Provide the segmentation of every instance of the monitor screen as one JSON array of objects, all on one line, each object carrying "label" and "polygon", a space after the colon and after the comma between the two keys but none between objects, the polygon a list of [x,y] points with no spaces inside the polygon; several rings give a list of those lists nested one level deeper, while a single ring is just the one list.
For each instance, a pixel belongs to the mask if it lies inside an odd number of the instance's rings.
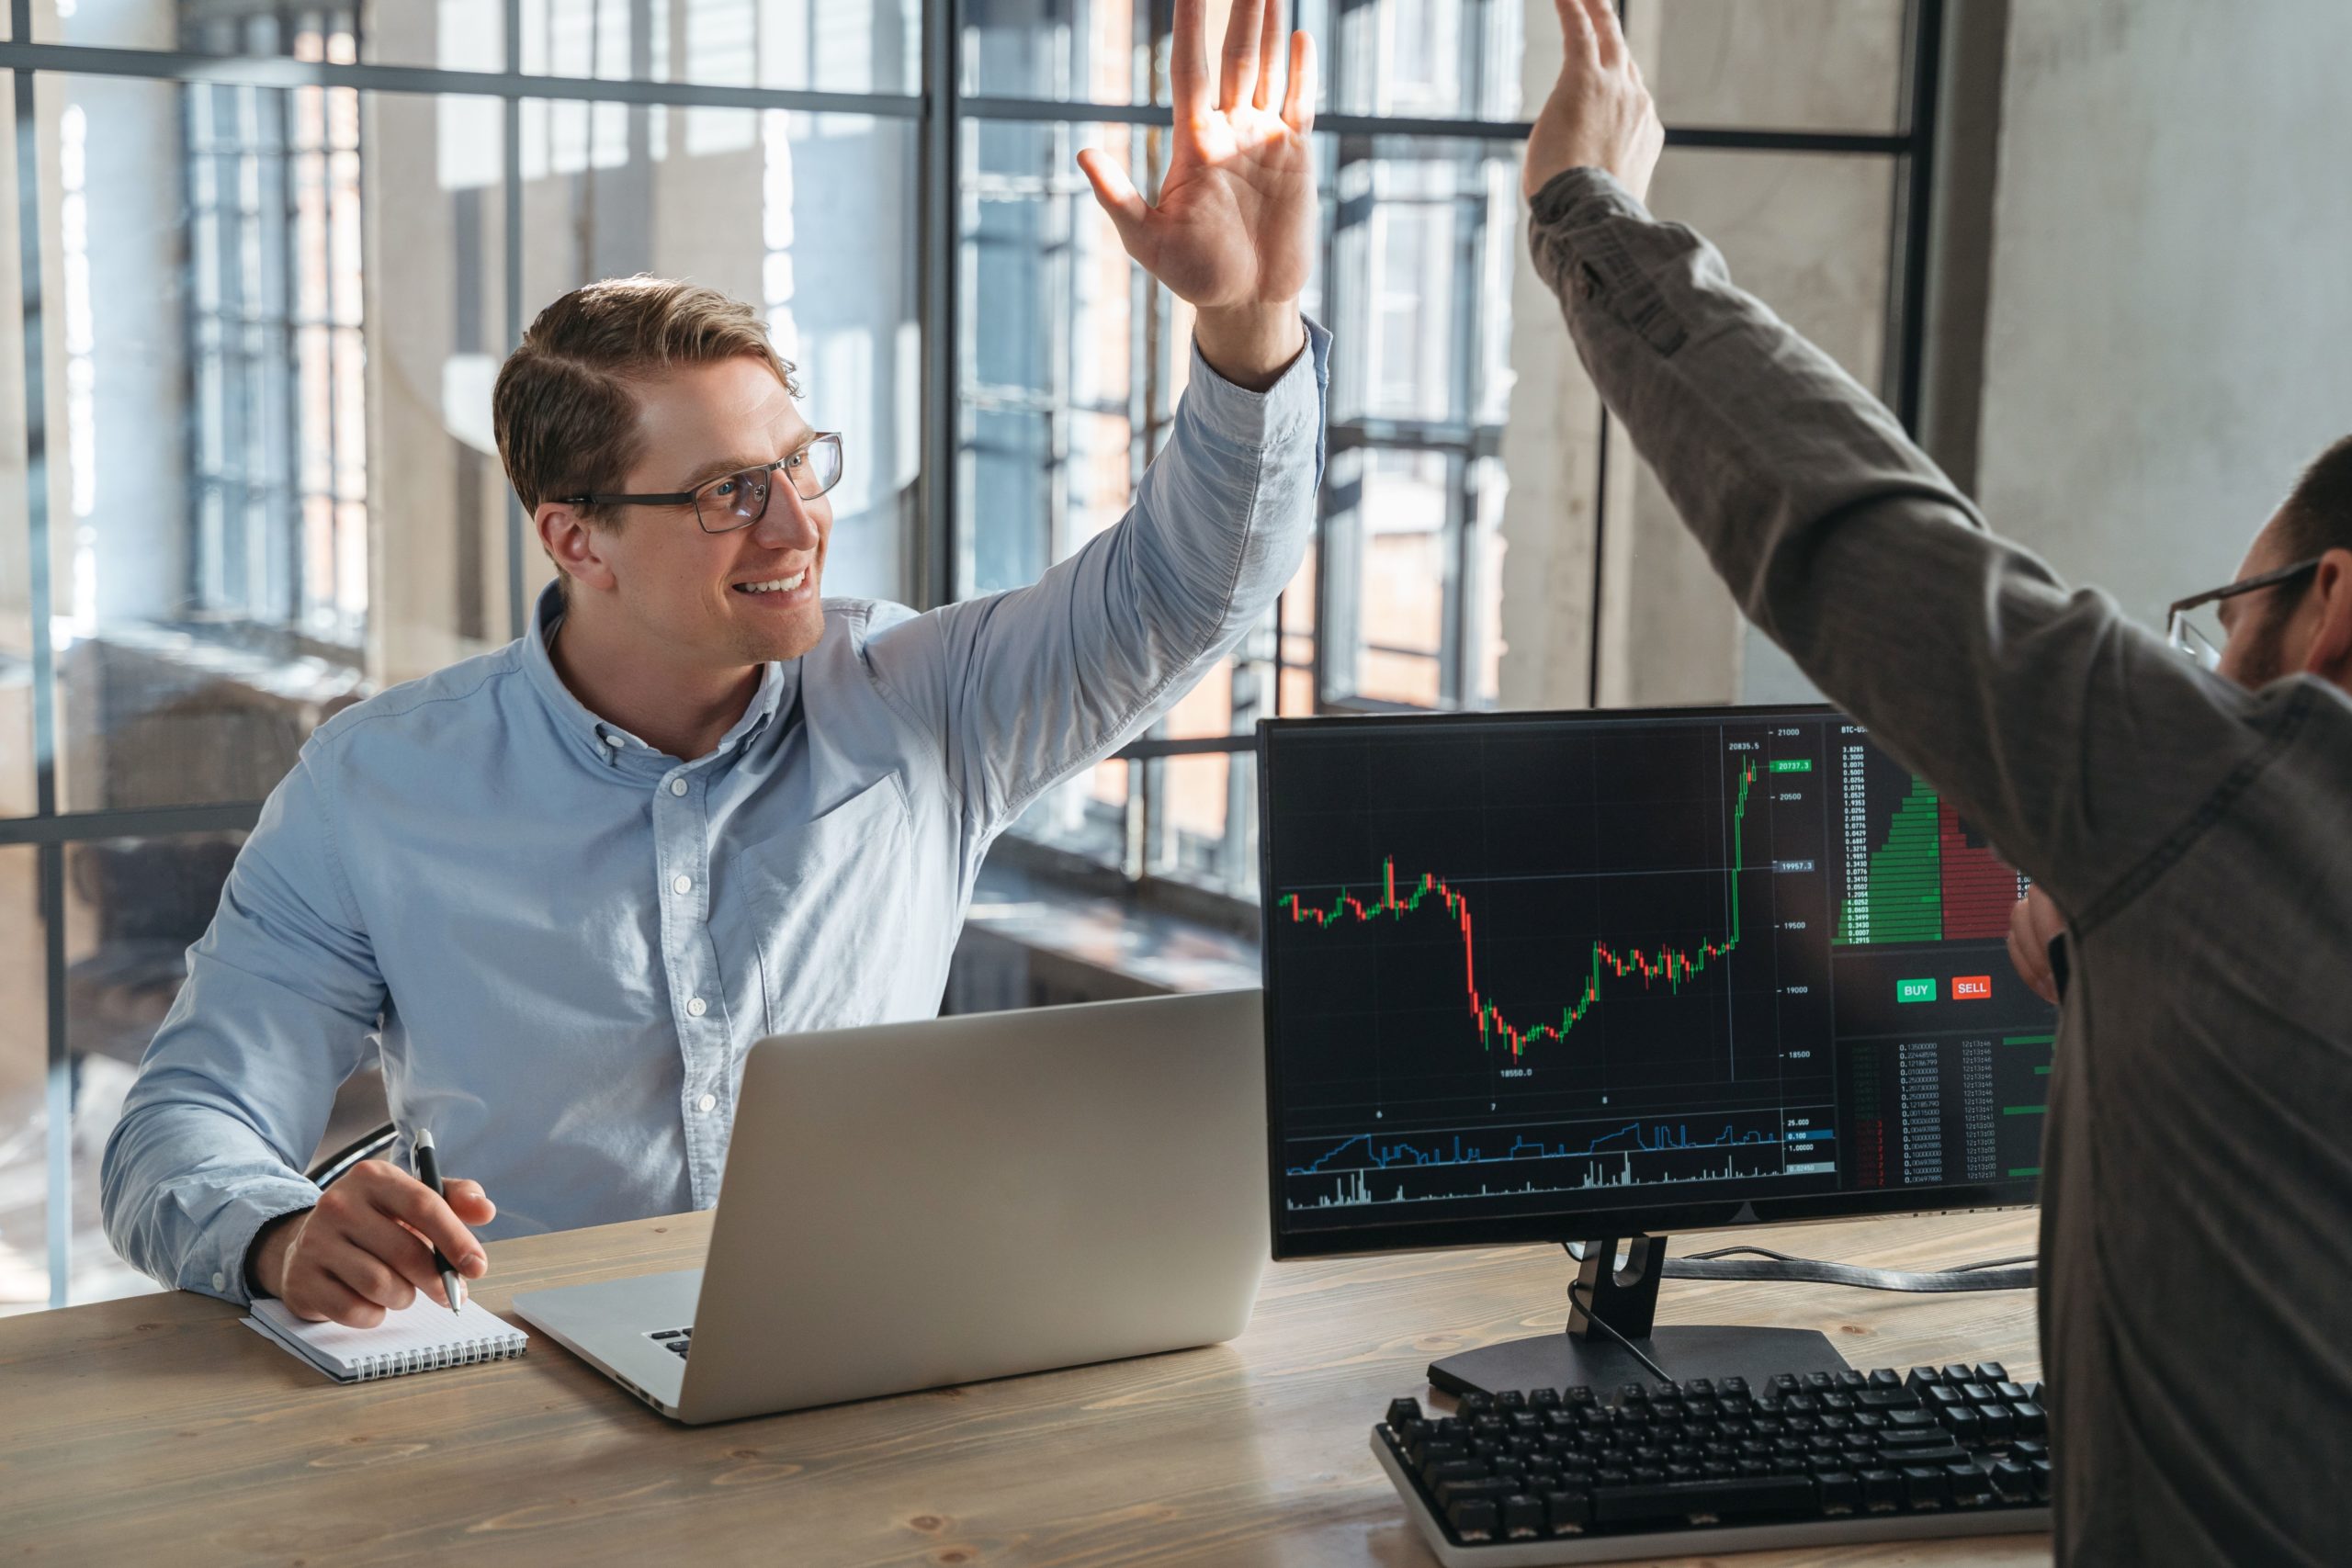
[{"label": "monitor screen", "polygon": [[2034,1201],[2055,1014],[2016,976],[2005,950],[2009,912],[2027,885],[1968,820],[1834,709],[1777,707],[1276,720],[1261,725],[1259,762],[1272,1185],[1276,1256],[1523,1240],[1566,1240],[1894,1212],[2023,1205]]}]

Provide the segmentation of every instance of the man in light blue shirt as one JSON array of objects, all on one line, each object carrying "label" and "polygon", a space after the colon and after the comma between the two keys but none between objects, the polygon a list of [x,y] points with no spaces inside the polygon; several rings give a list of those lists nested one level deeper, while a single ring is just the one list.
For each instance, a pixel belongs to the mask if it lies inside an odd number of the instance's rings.
[{"label": "man in light blue shirt", "polygon": [[[1033,799],[1143,729],[1232,648],[1291,579],[1305,550],[1320,470],[1327,336],[1298,314],[1318,222],[1310,153],[1312,47],[1292,38],[1286,98],[1275,85],[1279,7],[1235,0],[1220,91],[1208,76],[1197,2],[1177,7],[1174,152],[1156,208],[1097,153],[1080,161],[1131,255],[1198,310],[1190,388],[1128,517],[1027,589],[931,612],[819,596],[842,438],[808,429],[754,313],[703,288],[648,278],[593,286],[549,306],[502,373],[495,401],[502,457],[560,574],[515,644],[379,695],[322,726],[263,811],[107,1146],[104,1222],[119,1252],[162,1281],[239,1301],[273,1292],[301,1314],[368,1327],[422,1292],[444,1300],[422,1236],[475,1278],[485,1267],[478,1240],[711,1206],[721,1179],[743,1052],[765,1034],[930,1016],[986,849]],[[301,1174],[339,1087],[378,1043],[401,1144],[322,1193]],[[413,1129],[431,1128],[455,1180],[445,1202],[405,1174]]]}]

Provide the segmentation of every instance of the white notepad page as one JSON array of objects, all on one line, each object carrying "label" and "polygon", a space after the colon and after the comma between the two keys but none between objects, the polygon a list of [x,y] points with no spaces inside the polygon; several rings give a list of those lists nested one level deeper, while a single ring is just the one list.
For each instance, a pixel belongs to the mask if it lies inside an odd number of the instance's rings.
[{"label": "white notepad page", "polygon": [[240,1320],[343,1382],[364,1381],[521,1355],[529,1337],[469,1299],[457,1314],[421,1292],[408,1309],[388,1311],[380,1325],[365,1329],[300,1319],[274,1298],[254,1302],[253,1316]]}]

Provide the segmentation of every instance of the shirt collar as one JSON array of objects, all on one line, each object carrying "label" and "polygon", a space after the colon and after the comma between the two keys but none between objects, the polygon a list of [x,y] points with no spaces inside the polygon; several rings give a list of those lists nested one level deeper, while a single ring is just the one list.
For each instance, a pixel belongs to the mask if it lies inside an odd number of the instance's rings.
[{"label": "shirt collar", "polygon": [[[605,765],[658,777],[679,766],[678,761],[618,726],[598,716],[579,701],[554,668],[549,648],[567,608],[558,583],[550,582],[542,592],[534,613],[530,634],[523,638],[522,659],[529,678],[546,705],[583,755]],[[728,755],[767,729],[779,714],[786,712],[797,693],[799,664],[771,660],[763,666],[759,688],[743,714],[723,737],[708,758],[688,761],[688,767]]]}]

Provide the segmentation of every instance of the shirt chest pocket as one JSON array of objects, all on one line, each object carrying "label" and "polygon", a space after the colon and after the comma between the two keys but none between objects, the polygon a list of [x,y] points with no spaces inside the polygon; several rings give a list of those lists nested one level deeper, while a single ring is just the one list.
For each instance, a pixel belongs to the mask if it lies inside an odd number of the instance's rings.
[{"label": "shirt chest pocket", "polygon": [[751,929],[748,933],[758,964],[768,1033],[863,1025],[895,1016],[890,1008],[898,969],[891,945],[905,927],[911,885],[911,824],[906,797],[896,777],[884,777],[795,830],[744,847],[734,867]]}]

